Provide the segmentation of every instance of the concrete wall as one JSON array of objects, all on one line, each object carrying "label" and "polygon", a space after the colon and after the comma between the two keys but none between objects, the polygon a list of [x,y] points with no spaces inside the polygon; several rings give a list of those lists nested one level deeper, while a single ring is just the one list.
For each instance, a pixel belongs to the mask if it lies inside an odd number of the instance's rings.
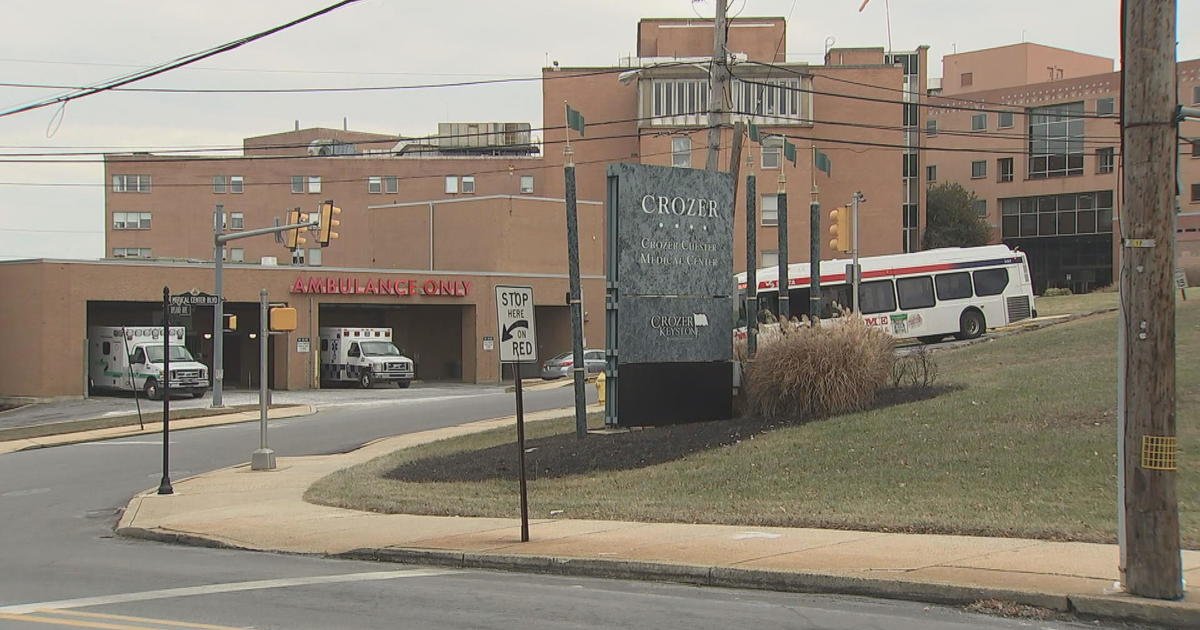
[{"label": "concrete wall", "polygon": [[[1021,43],[1010,45],[943,56],[943,72],[942,95],[951,95],[1014,87],[1054,80],[1070,79],[1113,72],[1113,59],[1031,43]],[[963,74],[970,74],[970,84],[964,84]]]}]

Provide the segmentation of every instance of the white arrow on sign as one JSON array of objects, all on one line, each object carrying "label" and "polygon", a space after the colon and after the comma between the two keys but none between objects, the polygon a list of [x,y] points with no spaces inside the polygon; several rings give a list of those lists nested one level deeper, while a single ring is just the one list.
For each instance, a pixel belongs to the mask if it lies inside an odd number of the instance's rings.
[{"label": "white arrow on sign", "polygon": [[511,286],[497,285],[495,289],[500,356],[501,362],[536,362],[536,339],[533,292],[532,287],[524,286]]}]

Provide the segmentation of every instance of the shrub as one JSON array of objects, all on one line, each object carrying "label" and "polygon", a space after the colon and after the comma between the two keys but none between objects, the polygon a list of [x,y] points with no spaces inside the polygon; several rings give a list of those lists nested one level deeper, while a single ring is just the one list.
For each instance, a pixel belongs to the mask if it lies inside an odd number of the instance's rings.
[{"label": "shrub", "polygon": [[[743,361],[744,384],[747,397],[746,412],[771,420],[783,421],[808,419],[863,409],[871,405],[880,389],[887,385],[894,361],[893,340],[887,333],[868,326],[860,316],[845,314],[837,320],[829,320],[818,326],[809,325],[807,319],[784,321],[765,327],[759,337],[757,357]],[[740,344],[739,357],[744,357],[744,344]]]},{"label": "shrub", "polygon": [[1043,294],[1043,297],[1047,297],[1068,296],[1072,295],[1071,289],[1067,288],[1046,288]]},{"label": "shrub", "polygon": [[891,377],[892,387],[897,389],[903,386],[924,389],[930,389],[936,381],[938,374],[938,367],[937,362],[927,346],[921,345],[911,352],[896,359],[893,365]]}]

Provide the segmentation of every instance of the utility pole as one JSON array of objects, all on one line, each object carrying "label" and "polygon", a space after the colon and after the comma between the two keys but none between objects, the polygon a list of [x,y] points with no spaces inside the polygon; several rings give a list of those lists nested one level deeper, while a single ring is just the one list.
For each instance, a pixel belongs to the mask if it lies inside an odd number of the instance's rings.
[{"label": "utility pole", "polygon": [[1122,116],[1123,210],[1121,214],[1120,315],[1118,347],[1118,475],[1120,564],[1122,584],[1132,595],[1177,600],[1183,597],[1178,508],[1176,492],[1177,458],[1175,391],[1175,307],[1173,287],[1175,161],[1178,153],[1175,80],[1176,0],[1122,0]]},{"label": "utility pole", "polygon": [[726,42],[726,15],[727,7],[726,0],[716,0],[715,5],[713,62],[710,67],[710,73],[708,149],[705,169],[709,171],[719,171],[718,158],[720,142],[726,116],[729,109],[726,98],[729,81],[728,58]]}]

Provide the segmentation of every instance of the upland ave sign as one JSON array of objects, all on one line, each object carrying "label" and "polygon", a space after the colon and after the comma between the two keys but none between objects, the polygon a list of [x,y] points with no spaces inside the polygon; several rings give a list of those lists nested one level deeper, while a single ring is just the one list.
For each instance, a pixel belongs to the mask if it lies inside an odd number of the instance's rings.
[{"label": "upland ave sign", "polygon": [[532,287],[524,286],[507,286],[499,285],[495,287],[500,357],[501,362],[536,362],[536,340],[533,293]]}]

